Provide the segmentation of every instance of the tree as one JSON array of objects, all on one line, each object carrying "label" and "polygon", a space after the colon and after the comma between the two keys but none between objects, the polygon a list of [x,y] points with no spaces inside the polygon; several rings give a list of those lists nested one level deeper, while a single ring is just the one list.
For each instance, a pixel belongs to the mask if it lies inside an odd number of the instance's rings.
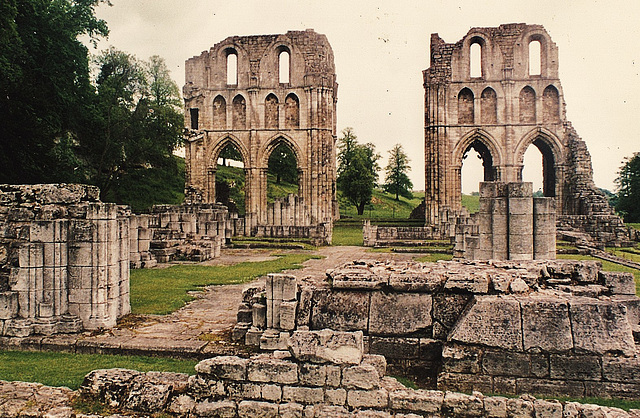
[{"label": "tree", "polygon": [[615,181],[618,189],[616,210],[621,214],[626,222],[640,222],[640,153],[636,152],[631,158],[625,158],[625,163],[621,168]]},{"label": "tree", "polygon": [[409,199],[413,197],[411,190],[413,185],[407,174],[410,169],[408,164],[410,160],[400,144],[396,144],[389,152],[389,160],[385,169],[386,175],[386,180],[383,189],[387,192],[395,195],[395,200],[399,200],[399,195]]},{"label": "tree", "polygon": [[222,164],[223,166],[227,165],[227,159],[237,161],[242,161],[242,156],[239,150],[232,143],[228,143],[221,152],[219,157],[223,159]]},{"label": "tree", "polygon": [[90,182],[100,187],[102,200],[129,203],[122,192],[125,184],[131,184],[126,178],[144,179],[158,176],[142,175],[148,170],[159,170],[178,175],[177,159],[172,155],[173,150],[181,143],[184,124],[177,85],[170,79],[168,70],[162,58],[154,56],[148,62],[140,61],[130,54],[111,48],[97,57],[98,74],[96,81],[97,92],[91,110],[93,122],[80,136],[80,152],[86,164],[87,176]]},{"label": "tree", "polygon": [[372,143],[362,144],[358,144],[356,135],[353,132],[352,128],[347,128],[342,131],[342,137],[338,139],[338,169],[337,188],[347,200],[357,208],[358,215],[362,215],[366,205],[370,203],[374,188],[378,179],[378,174],[379,166],[377,162],[381,156],[375,152],[375,147]]},{"label": "tree", "polygon": [[19,183],[70,181],[83,181],[75,151],[77,146],[77,130],[88,123],[85,110],[93,95],[93,87],[90,82],[88,50],[77,38],[86,34],[93,41],[108,34],[106,23],[95,17],[95,8],[103,0],[1,0],[0,6],[0,102],[0,182]]},{"label": "tree", "polygon": [[268,166],[268,172],[276,177],[276,184],[280,184],[282,180],[293,184],[297,184],[298,176],[296,156],[286,144],[280,143],[269,157]]}]

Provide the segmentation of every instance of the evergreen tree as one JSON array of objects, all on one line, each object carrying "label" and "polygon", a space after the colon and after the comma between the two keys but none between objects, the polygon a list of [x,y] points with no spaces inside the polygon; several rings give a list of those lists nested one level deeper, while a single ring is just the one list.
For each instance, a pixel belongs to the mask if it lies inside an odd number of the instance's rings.
[{"label": "evergreen tree", "polygon": [[625,162],[618,173],[618,177],[615,181],[618,189],[616,209],[623,217],[626,222],[635,223],[640,222],[640,153],[636,152],[631,158],[625,158]]},{"label": "evergreen tree", "polygon": [[359,144],[352,128],[345,128],[342,133],[342,137],[338,139],[338,153],[337,188],[347,200],[357,208],[358,216],[364,213],[365,206],[371,202],[372,193],[378,179],[378,174],[379,166],[377,162],[381,156],[375,152],[375,147],[372,143],[363,144]]},{"label": "evergreen tree", "polygon": [[400,144],[396,144],[389,152],[389,160],[385,169],[386,175],[386,180],[383,189],[387,192],[395,195],[395,200],[399,200],[399,195],[409,199],[413,197],[412,191],[413,185],[407,174],[410,169],[409,164],[409,159],[406,153]]}]

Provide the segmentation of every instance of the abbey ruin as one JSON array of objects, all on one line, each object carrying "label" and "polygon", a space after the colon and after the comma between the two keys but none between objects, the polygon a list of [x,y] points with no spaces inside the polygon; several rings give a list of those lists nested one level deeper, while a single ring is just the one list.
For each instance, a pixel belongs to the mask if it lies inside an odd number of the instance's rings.
[{"label": "abbey ruin", "polygon": [[[227,38],[199,56],[187,60],[184,91],[186,124],[189,130],[186,140],[186,189],[188,201],[216,203],[216,170],[220,153],[231,143],[241,154],[245,172],[245,200],[246,212],[243,226],[235,230],[241,235],[280,236],[279,230],[286,229],[285,236],[317,237],[320,242],[330,245],[332,224],[337,208],[335,185],[335,157],[337,84],[332,50],[325,36],[309,30],[300,32],[291,31],[286,34]],[[281,144],[288,146],[297,160],[299,189],[297,198],[267,205],[267,163],[272,152]]]},{"label": "abbey ruin", "polygon": [[[474,28],[453,45],[432,34],[430,67],[424,71],[425,105],[425,225],[421,227],[383,227],[364,222],[364,246],[419,245],[433,239],[455,244],[453,262],[421,263],[408,258],[391,262],[389,253],[371,253],[372,259],[326,260],[332,268],[300,273],[270,274],[246,287],[239,301],[228,343],[247,350],[238,356],[206,350],[208,342],[183,336],[169,343],[200,359],[195,376],[116,369],[94,371],[87,376],[79,394],[132,413],[179,416],[290,417],[358,416],[371,417],[464,416],[524,417],[637,416],[617,409],[532,398],[530,394],[579,397],[595,396],[634,399],[640,398],[640,305],[633,274],[605,271],[597,261],[556,260],[556,236],[580,235],[592,246],[625,244],[634,239],[594,183],[590,155],[565,115],[565,102],[558,74],[558,49],[541,25],[508,24],[493,28]],[[334,221],[340,217],[336,197],[336,124],[337,82],[332,50],[325,36],[309,30],[276,35],[232,36],[186,62],[185,107],[186,179],[184,204],[155,206],[149,214],[132,214],[128,207],[99,201],[99,189],[84,185],[0,185],[0,347],[42,347],[100,353],[139,350],[173,355],[180,350],[157,346],[153,337],[138,345],[124,330],[101,334],[130,312],[129,268],[147,268],[176,260],[198,262],[219,258],[231,239],[239,237],[303,238],[317,245],[331,244]],[[222,204],[218,162],[229,145],[239,151],[245,176],[245,214],[241,217]],[[268,159],[280,145],[288,147],[296,157],[299,192],[267,202]],[[470,150],[478,151],[484,167],[478,214],[469,215],[461,205],[461,167]],[[529,146],[537,146],[543,157],[544,197],[534,197],[531,183],[522,182],[523,156]],[[430,390],[409,390],[386,373],[409,376]],[[54,337],[92,329],[99,337],[89,342]],[[174,318],[153,328],[176,327],[180,320]],[[540,54],[540,67],[532,66],[531,51]],[[511,400],[479,392],[521,396]],[[0,399],[0,411],[11,402]],[[54,389],[57,396],[73,396]]]}]

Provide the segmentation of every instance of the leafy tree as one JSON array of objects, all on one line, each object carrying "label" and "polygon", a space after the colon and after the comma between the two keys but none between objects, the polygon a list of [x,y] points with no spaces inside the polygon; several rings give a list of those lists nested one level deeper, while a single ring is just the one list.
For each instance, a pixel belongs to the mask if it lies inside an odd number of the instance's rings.
[{"label": "leafy tree", "polygon": [[618,177],[615,181],[618,189],[616,210],[624,217],[625,222],[640,222],[640,153],[636,152],[631,158],[625,158],[625,162],[618,173]]},{"label": "leafy tree", "polygon": [[[151,181],[159,176],[141,173],[147,170],[161,170],[175,176],[179,175],[177,160],[171,153],[181,142],[184,122],[180,106],[179,89],[170,78],[168,69],[161,58],[154,56],[147,62],[140,61],[127,53],[111,48],[96,58],[99,71],[96,81],[97,91],[92,109],[93,123],[89,129],[84,131],[80,141],[80,151],[86,163],[88,180],[100,187],[103,199],[123,203],[129,203],[120,190],[126,184],[131,184],[127,177]],[[145,184],[140,184],[141,190]]]},{"label": "leafy tree", "polygon": [[356,135],[353,132],[352,128],[345,128],[342,133],[342,137],[338,139],[338,169],[337,188],[347,200],[357,208],[358,215],[362,215],[367,204],[371,202],[372,193],[378,179],[378,171],[380,168],[377,162],[381,156],[375,152],[375,147],[372,143],[362,144],[358,144]]},{"label": "leafy tree", "polygon": [[219,157],[222,158],[222,165],[225,166],[227,165],[227,159],[237,161],[242,161],[242,156],[240,152],[233,144],[229,143],[225,147],[221,152]]},{"label": "leafy tree", "polygon": [[297,184],[298,176],[296,157],[292,151],[286,144],[282,143],[276,147],[276,148],[269,157],[268,166],[268,172],[276,177],[276,184],[280,184],[282,179],[283,180],[288,183]]},{"label": "leafy tree", "polygon": [[409,199],[413,197],[412,191],[413,185],[407,174],[410,169],[408,164],[410,160],[400,144],[396,144],[389,152],[390,157],[389,158],[388,164],[385,169],[386,175],[386,180],[383,188],[387,193],[395,194],[395,200],[399,200],[399,195]]},{"label": "leafy tree", "polygon": [[85,109],[93,94],[93,88],[90,82],[88,50],[77,38],[86,34],[93,42],[108,33],[106,22],[95,17],[95,8],[103,0],[1,0],[0,6],[0,108],[0,182],[17,183],[68,181],[83,181],[75,151],[78,144],[77,132],[81,126],[88,124]]}]

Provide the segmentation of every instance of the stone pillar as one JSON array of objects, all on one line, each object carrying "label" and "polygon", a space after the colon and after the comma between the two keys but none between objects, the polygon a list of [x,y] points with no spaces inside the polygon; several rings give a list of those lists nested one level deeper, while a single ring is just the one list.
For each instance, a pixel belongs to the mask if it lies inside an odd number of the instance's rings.
[{"label": "stone pillar", "polygon": [[507,184],[508,204],[508,247],[510,260],[533,260],[533,212],[532,183],[528,182],[515,182]]},{"label": "stone pillar", "polygon": [[479,226],[478,249],[475,255],[476,258],[482,260],[487,260],[493,258],[493,254],[492,250],[493,246],[493,224],[492,220],[493,210],[493,200],[495,200],[497,189],[496,183],[492,182],[480,182],[480,189],[479,210],[477,216]]},{"label": "stone pillar", "polygon": [[553,198],[533,198],[533,205],[534,242],[534,259],[556,259],[556,200]]}]

